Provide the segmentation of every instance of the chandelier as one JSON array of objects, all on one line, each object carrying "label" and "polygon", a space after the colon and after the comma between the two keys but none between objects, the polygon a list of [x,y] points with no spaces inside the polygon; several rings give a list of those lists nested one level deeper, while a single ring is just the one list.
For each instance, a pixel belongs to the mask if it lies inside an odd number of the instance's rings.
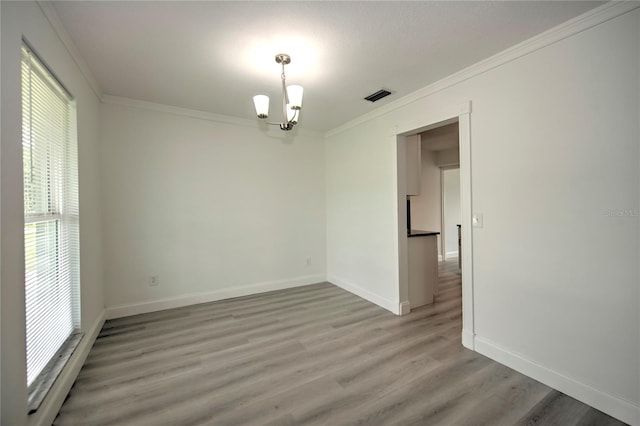
[{"label": "chandelier", "polygon": [[[280,129],[284,131],[290,131],[298,121],[302,103],[303,87],[298,85],[286,85],[285,66],[291,62],[291,57],[287,54],[279,54],[275,56],[275,61],[282,66],[281,80],[282,86],[282,104],[283,122],[279,123],[266,122],[271,125],[279,125]],[[268,118],[269,102],[269,97],[265,95],[257,95],[253,97],[256,112],[259,119],[264,119]]]}]

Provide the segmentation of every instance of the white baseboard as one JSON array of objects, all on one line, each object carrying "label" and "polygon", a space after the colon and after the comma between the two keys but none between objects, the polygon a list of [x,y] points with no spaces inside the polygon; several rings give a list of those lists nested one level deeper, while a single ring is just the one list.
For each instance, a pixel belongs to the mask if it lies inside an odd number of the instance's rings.
[{"label": "white baseboard", "polygon": [[400,311],[399,315],[405,315],[410,313],[410,302],[408,301],[402,301],[404,302],[400,302],[400,307],[399,311]]},{"label": "white baseboard", "polygon": [[516,353],[511,352],[499,346],[490,340],[475,336],[475,350],[488,357],[566,394],[614,417],[626,423],[633,425],[640,425],[640,406],[631,402],[594,388],[529,360]]},{"label": "white baseboard", "polygon": [[106,318],[111,319],[152,312],[198,304],[212,302],[232,298],[308,285],[326,281],[326,276],[322,274],[313,275],[298,277],[292,279],[272,281],[257,283],[207,292],[193,293],[167,298],[153,300],[135,303],[117,305],[108,307],[106,311]]},{"label": "white baseboard", "polygon": [[442,262],[443,260],[443,258],[441,254],[438,254],[438,262]]},{"label": "white baseboard", "polygon": [[445,259],[457,258],[458,256],[458,251],[452,251],[450,252],[446,252],[445,255]]},{"label": "white baseboard", "polygon": [[29,416],[29,426],[42,425],[50,425],[53,423],[85,361],[97,337],[105,322],[105,311],[103,310],[89,329],[88,329],[65,366],[62,370],[45,398],[36,412]]},{"label": "white baseboard", "polygon": [[353,283],[348,282],[335,276],[328,275],[327,279],[329,282],[370,302],[375,304],[397,315],[402,315],[403,309],[409,308],[409,303],[405,302],[401,303],[384,298],[365,289]]},{"label": "white baseboard", "polygon": [[471,331],[464,329],[462,331],[461,341],[463,346],[471,350],[475,350],[475,335]]}]

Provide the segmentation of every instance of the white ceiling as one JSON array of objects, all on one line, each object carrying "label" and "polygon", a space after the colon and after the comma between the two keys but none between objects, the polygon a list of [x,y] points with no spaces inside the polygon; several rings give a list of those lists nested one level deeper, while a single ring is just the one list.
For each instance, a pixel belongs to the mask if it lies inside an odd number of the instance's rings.
[{"label": "white ceiling", "polygon": [[[275,53],[289,53],[293,60],[286,70],[288,82],[302,84],[305,90],[300,126],[326,131],[477,62],[595,7],[602,2],[569,1],[459,2],[414,1],[374,2],[284,2],[98,1],[55,1],[54,6],[64,25],[105,94],[124,97],[250,119],[255,117],[252,101],[253,94],[263,93],[272,96],[271,116],[279,122],[280,69],[274,60]],[[361,99],[381,88],[390,89],[394,94],[373,104]]]}]

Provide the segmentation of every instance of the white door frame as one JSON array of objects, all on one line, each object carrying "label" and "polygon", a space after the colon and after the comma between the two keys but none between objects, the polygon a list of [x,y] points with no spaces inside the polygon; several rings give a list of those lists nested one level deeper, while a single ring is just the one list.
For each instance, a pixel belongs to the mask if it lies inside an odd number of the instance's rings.
[{"label": "white door frame", "polygon": [[406,153],[405,140],[406,136],[422,132],[458,121],[459,133],[461,195],[462,252],[462,313],[463,317],[462,344],[473,351],[475,334],[474,319],[473,263],[472,226],[472,192],[471,169],[471,142],[470,127],[471,101],[464,104],[446,111],[441,111],[437,114],[432,114],[413,123],[393,127],[392,132],[396,149],[397,171],[397,205],[398,269],[399,283],[398,290],[399,310],[400,314],[409,313],[410,309],[408,298],[408,264],[406,218]]}]

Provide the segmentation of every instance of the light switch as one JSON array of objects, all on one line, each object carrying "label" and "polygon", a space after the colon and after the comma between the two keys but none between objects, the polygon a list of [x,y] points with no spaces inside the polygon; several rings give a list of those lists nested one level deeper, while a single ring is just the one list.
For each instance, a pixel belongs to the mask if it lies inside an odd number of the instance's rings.
[{"label": "light switch", "polygon": [[480,228],[484,227],[483,226],[483,214],[481,213],[474,213],[472,216],[472,223],[473,227]]}]

